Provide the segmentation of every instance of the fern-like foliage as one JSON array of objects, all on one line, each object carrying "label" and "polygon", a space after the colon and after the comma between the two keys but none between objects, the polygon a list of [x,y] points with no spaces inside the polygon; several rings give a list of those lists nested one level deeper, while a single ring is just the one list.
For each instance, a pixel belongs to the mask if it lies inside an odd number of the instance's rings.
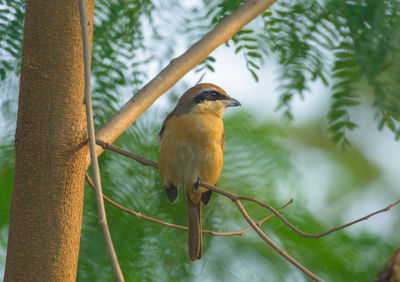
[{"label": "fern-like foliage", "polygon": [[[240,0],[213,1],[205,0],[204,2],[206,9],[203,13],[197,9],[193,9],[192,14],[196,15],[195,20],[186,30],[192,32],[195,30],[203,32],[203,34],[207,32],[218,23],[244,3],[246,1]],[[229,47],[233,45],[235,53],[243,55],[247,68],[256,82],[258,82],[259,78],[257,72],[260,68],[263,62],[259,44],[258,43],[258,34],[255,33],[253,28],[245,28],[238,32],[232,39],[225,44]],[[214,72],[214,69],[212,65],[216,60],[212,56],[211,59],[207,59],[196,67],[196,72],[204,71],[200,79],[201,80],[204,76],[206,71],[210,71]]]},{"label": "fern-like foliage", "polygon": [[[316,1],[300,1],[280,0],[261,16],[262,21],[255,21],[235,36],[233,40],[236,53],[244,53],[247,67],[255,79],[259,80],[256,71],[262,63],[264,55],[273,55],[279,63],[279,88],[280,96],[277,109],[282,110],[285,117],[292,120],[291,101],[295,94],[302,98],[309,88],[311,82],[319,80],[331,89],[332,104],[328,115],[329,127],[334,141],[345,148],[351,146],[346,133],[355,129],[357,125],[352,122],[349,110],[360,103],[369,92],[358,90],[361,79],[365,79],[373,91],[374,102],[380,129],[386,126],[395,133],[396,138],[400,138],[400,87],[399,83],[400,71],[399,63],[400,53],[400,21],[399,10],[400,2],[396,0],[375,1],[371,0],[359,1],[344,0]],[[213,1],[205,0],[204,2],[209,12],[205,14],[211,27],[235,10],[244,1],[236,0]]]},{"label": "fern-like foliage", "polygon": [[338,144],[340,144],[344,149],[350,147],[350,143],[346,136],[346,131],[350,130],[351,131],[358,126],[350,120],[350,115],[348,111],[348,107],[359,105],[358,96],[352,86],[353,82],[357,79],[358,70],[356,67],[354,55],[354,51],[352,52],[351,44],[341,43],[336,49],[334,53],[335,62],[331,72],[335,80],[331,88],[333,101],[328,117],[330,125],[330,129],[333,134],[333,141]]},{"label": "fern-like foliage", "polygon": [[[400,47],[398,43],[400,39],[400,18],[398,13],[400,2],[389,0],[385,1],[365,1],[360,3],[348,1],[330,2],[326,8],[333,11],[333,24],[342,37],[341,52],[335,54],[335,58],[333,78],[336,79],[336,85],[341,85],[349,88],[353,87],[358,78],[365,78],[372,89],[373,95],[373,102],[379,121],[379,130],[385,125],[394,132],[397,139],[400,135],[400,129],[399,125],[400,119],[400,86],[399,82],[400,74],[399,62],[400,58]],[[331,113],[338,109],[338,105],[343,97],[337,93],[333,93],[333,98],[337,100],[333,103]],[[347,100],[348,106],[358,105],[355,100]],[[349,123],[349,128],[355,128],[354,124]],[[349,96],[355,95],[351,91],[347,91]],[[368,94],[358,91],[359,96]]]},{"label": "fern-like foliage", "polygon": [[[267,34],[266,38],[274,54],[278,54],[281,72],[280,77],[281,84],[279,88],[282,94],[278,108],[286,108],[285,115],[290,116],[290,102],[294,92],[301,95],[307,88],[307,83],[316,79],[320,79],[326,84],[330,84],[332,99],[331,109],[328,115],[330,126],[334,141],[344,147],[349,147],[350,144],[345,133],[354,129],[358,126],[351,122],[349,108],[360,104],[361,96],[369,95],[364,91],[356,90],[361,78],[366,78],[369,85],[373,90],[374,101],[380,128],[385,125],[395,133],[396,138],[400,138],[399,117],[400,110],[399,79],[400,73],[399,69],[400,47],[398,43],[400,31],[399,1],[390,0],[380,1],[305,1],[301,3],[282,0],[270,11],[263,15]],[[330,80],[326,79],[329,72]]]},{"label": "fern-like foliage", "polygon": [[260,65],[262,64],[262,56],[257,45],[257,37],[252,29],[243,29],[237,33],[232,39],[232,40],[236,47],[235,52],[236,54],[242,51],[246,64],[247,68],[256,82],[260,81],[256,72],[260,69]]},{"label": "fern-like foliage", "polygon": [[[150,16],[154,6],[149,0],[134,1],[122,0],[123,1],[114,0],[108,1],[100,0],[95,2],[95,15],[93,37],[92,71],[94,80],[93,91],[94,111],[97,125],[103,124],[118,107],[122,97],[121,92],[126,91],[133,91],[135,87],[142,84],[145,77],[143,69],[139,67],[146,59],[141,55],[144,48],[143,43],[144,37],[143,32],[142,21],[143,17]],[[128,90],[123,88],[128,86]]]},{"label": "fern-like foliage", "polygon": [[266,33],[263,38],[268,43],[273,54],[277,54],[279,65],[279,79],[280,83],[279,90],[281,94],[277,109],[283,109],[285,117],[291,121],[292,117],[290,103],[294,95],[299,95],[303,98],[304,92],[308,91],[310,82],[319,79],[325,84],[327,84],[327,66],[324,62],[323,48],[331,48],[334,44],[329,36],[320,36],[320,34],[325,34],[323,18],[315,16],[317,14],[326,13],[317,1],[307,1],[302,3],[290,1],[283,1],[274,9],[263,14],[264,26]]},{"label": "fern-like foliage", "polygon": [[0,81],[5,80],[7,72],[13,72],[18,75],[20,71],[20,63],[22,55],[22,48],[23,26],[25,6],[25,1],[17,0],[14,1],[10,0],[1,0],[0,3]]}]

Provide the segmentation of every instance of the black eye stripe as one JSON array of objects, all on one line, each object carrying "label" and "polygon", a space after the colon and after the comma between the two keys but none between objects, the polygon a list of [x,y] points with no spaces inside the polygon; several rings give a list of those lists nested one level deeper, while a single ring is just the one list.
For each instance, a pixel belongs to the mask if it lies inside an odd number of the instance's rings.
[{"label": "black eye stripe", "polygon": [[194,101],[197,103],[201,103],[207,100],[210,101],[220,100],[224,100],[229,99],[224,95],[222,94],[217,91],[213,90],[208,90],[202,92],[194,98]]}]

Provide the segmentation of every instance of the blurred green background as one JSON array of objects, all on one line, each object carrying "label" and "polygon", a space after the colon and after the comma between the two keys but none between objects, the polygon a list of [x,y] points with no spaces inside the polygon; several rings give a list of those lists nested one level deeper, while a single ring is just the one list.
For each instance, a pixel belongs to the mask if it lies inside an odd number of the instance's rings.
[{"label": "blurred green background", "polygon": [[[382,208],[400,198],[399,180],[400,170],[399,124],[400,106],[400,46],[399,1],[279,1],[275,5],[191,72],[143,115],[116,141],[116,145],[154,161],[158,160],[157,136],[163,120],[185,90],[200,80],[219,84],[242,103],[242,109],[229,109],[224,119],[226,136],[224,170],[217,185],[236,194],[254,197],[278,208],[292,198],[296,201],[281,213],[304,232],[319,233]],[[137,90],[173,58],[178,55],[238,6],[243,1],[160,1],[98,0],[96,4],[92,69],[95,121],[98,129]],[[193,264],[188,260],[186,232],[161,226],[137,218],[105,204],[112,237],[126,281],[306,281],[306,277],[269,247],[252,230],[241,236],[218,237],[204,234],[204,254],[202,260]],[[261,228],[287,252],[320,277],[328,281],[371,281],[375,279],[392,253],[400,244],[400,208],[395,209],[318,240],[300,237],[274,217],[264,224]],[[24,1],[2,1],[0,5],[0,73],[1,77],[0,98],[0,273],[4,272],[10,200],[13,186],[14,158],[13,142],[17,110],[19,74],[23,27]],[[175,205],[168,202],[157,171],[111,152],[106,152],[99,158],[104,194],[126,207],[161,220],[186,225],[186,210],[183,192]],[[112,270],[97,221],[96,204],[93,191],[86,187],[77,281],[113,281]],[[248,226],[232,202],[214,193],[210,203],[203,211],[203,228],[216,231],[236,231]],[[265,217],[269,213],[254,204],[243,203],[255,221]]]}]

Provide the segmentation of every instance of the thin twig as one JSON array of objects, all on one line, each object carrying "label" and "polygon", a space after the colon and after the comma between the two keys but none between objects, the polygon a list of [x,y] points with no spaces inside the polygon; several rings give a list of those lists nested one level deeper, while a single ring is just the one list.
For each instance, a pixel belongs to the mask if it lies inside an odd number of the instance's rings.
[{"label": "thin twig", "polygon": [[301,264],[298,262],[288,254],[274,242],[259,228],[249,216],[239,200],[237,198],[234,202],[246,220],[261,238],[267,243],[275,250],[286,259],[295,266],[308,276],[314,280],[317,281],[324,281],[321,279],[306,268]]},{"label": "thin twig", "polygon": [[115,279],[117,281],[124,281],[124,279],[119,264],[114,248],[108,226],[106,218],[101,185],[100,174],[97,157],[95,149],[95,138],[93,118],[91,94],[91,85],[90,78],[91,80],[90,67],[90,57],[88,33],[87,25],[89,24],[86,9],[86,0],[79,0],[80,22],[81,22],[83,46],[84,60],[85,86],[85,93],[86,115],[88,132],[90,153],[92,170],[94,178],[94,183],[96,195],[98,216],[99,216],[99,224],[101,228],[109,256],[111,260]]},{"label": "thin twig", "polygon": [[329,234],[342,229],[364,220],[368,220],[370,217],[375,215],[389,210],[400,203],[400,200],[397,201],[380,210],[374,212],[368,215],[340,226],[331,229],[322,233],[318,234],[312,234],[304,232],[299,229],[292,224],[273,207],[260,201],[256,199],[244,196],[239,196],[232,193],[226,191],[220,188],[201,181],[200,180],[200,185],[211,190],[212,190],[229,198],[233,201],[238,200],[244,200],[256,203],[256,204],[269,210],[274,214],[286,225],[295,232],[299,234],[304,237],[313,238],[318,239]]},{"label": "thin twig", "polygon": [[104,149],[106,149],[110,150],[127,157],[133,159],[142,164],[147,166],[151,166],[158,169],[158,163],[155,162],[144,158],[127,151],[121,148],[116,146],[102,141],[98,139],[96,139],[96,144],[100,146]]},{"label": "thin twig", "polygon": [[325,232],[315,235],[314,234],[315,237],[313,238],[319,238],[327,235],[334,232],[345,228],[361,221],[367,220],[371,217],[377,214],[388,211],[395,206],[399,204],[400,204],[400,200],[397,200],[397,201],[380,210],[374,212],[368,215],[350,222],[341,226],[333,228]]},{"label": "thin twig", "polygon": [[[364,220],[366,220],[375,215],[389,210],[400,203],[400,200],[397,201],[380,210],[374,212],[368,215],[350,222],[338,227],[333,228],[329,230],[319,234],[312,234],[306,233],[300,230],[294,226],[283,216],[274,208],[256,199],[248,197],[235,195],[222,189],[204,182],[200,181],[200,185],[213,191],[220,194],[225,196],[233,201],[238,200],[244,200],[253,202],[269,210],[274,214],[281,220],[291,229],[295,232],[305,237],[318,239],[329,234],[347,227]],[[104,148],[110,150],[128,157],[133,159],[142,164],[158,168],[158,164],[156,162],[148,160],[144,158],[129,152],[123,149],[111,144],[96,139],[96,143]]]},{"label": "thin twig", "polygon": [[[156,223],[168,228],[173,228],[183,230],[188,230],[187,226],[178,225],[162,221],[142,214],[142,213],[134,211],[123,206],[112,200],[103,194],[103,199],[110,204],[126,213],[131,214],[135,216],[139,219],[143,219],[151,222]],[[249,227],[239,231],[227,232],[219,232],[208,230],[202,230],[203,234],[208,234],[216,236],[226,236],[241,235],[246,232],[253,229]],[[91,188],[95,190],[94,183],[86,172],[85,176],[86,180]],[[259,226],[269,219],[275,215],[271,214],[266,217],[258,222],[256,226]],[[278,209],[279,211],[285,208],[292,203],[293,203],[293,199],[290,199],[287,203]]]}]

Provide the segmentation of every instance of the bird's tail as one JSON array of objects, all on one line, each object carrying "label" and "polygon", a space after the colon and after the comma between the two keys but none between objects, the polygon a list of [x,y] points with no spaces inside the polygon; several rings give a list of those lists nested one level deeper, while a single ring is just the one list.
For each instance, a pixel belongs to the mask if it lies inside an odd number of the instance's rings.
[{"label": "bird's tail", "polygon": [[187,206],[188,212],[188,236],[189,256],[191,261],[193,262],[202,258],[202,235],[201,212],[201,201],[198,202],[198,204],[194,204],[191,199],[190,194],[186,193]]}]

